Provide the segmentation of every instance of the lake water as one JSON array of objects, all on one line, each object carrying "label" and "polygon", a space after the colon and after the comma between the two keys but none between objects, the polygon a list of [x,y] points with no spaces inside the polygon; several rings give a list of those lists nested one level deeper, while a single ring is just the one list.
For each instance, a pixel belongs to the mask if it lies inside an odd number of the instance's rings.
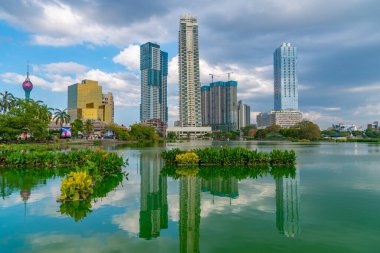
[{"label": "lake water", "polygon": [[[114,148],[117,152],[129,158],[129,164],[125,169],[129,174],[128,180],[111,180],[98,196],[82,206],[62,206],[55,201],[59,195],[62,176],[52,173],[0,172],[0,252],[183,252],[317,252],[380,252],[380,145],[360,143],[314,143],[264,142],[226,142],[194,141],[189,143],[167,144],[167,147],[146,147],[142,148],[122,147]],[[186,149],[210,146],[231,145],[267,151],[273,149],[295,149],[297,156],[297,171],[295,177],[272,178],[270,174],[239,180],[235,177],[218,177],[206,179],[197,177],[182,177],[175,179],[159,174],[163,164],[159,153],[166,148],[180,147]]]}]

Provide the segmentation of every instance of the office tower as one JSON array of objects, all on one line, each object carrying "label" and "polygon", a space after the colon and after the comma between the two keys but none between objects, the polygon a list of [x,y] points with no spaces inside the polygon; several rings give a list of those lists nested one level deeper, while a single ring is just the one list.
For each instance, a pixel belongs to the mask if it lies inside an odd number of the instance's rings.
[{"label": "office tower", "polygon": [[198,26],[197,19],[190,15],[185,15],[180,17],[179,46],[179,53],[178,57],[179,71],[179,110],[181,126],[184,127],[202,127],[201,108],[201,88],[199,72],[199,59],[198,36]]},{"label": "office tower", "polygon": [[241,99],[238,103],[238,128],[239,130],[245,127],[250,126],[250,106],[243,104],[242,100]]},{"label": "office tower", "polygon": [[97,120],[102,121],[108,123],[112,123],[113,121],[114,104],[113,101],[112,93],[102,95],[102,86],[98,85],[97,81],[88,80],[84,80],[80,83],[78,83],[68,86],[68,112],[70,116],[70,120],[72,123],[75,119],[92,120]]},{"label": "office tower", "polygon": [[276,185],[276,225],[279,233],[283,234],[287,237],[293,237],[300,233],[300,206],[299,185],[300,181],[299,174],[298,169],[294,178],[290,177],[289,178],[281,177],[275,179]]},{"label": "office tower", "polygon": [[237,104],[237,81],[232,81],[224,82],[218,81],[220,82],[214,82],[207,86],[203,86],[201,90],[202,104],[202,121],[204,126],[208,125],[212,127],[213,130],[232,131],[237,130],[238,121]]},{"label": "office tower", "polygon": [[168,214],[167,191],[167,178],[160,175],[160,171],[163,165],[163,162],[160,156],[160,153],[155,152],[153,153],[142,153],[140,157],[140,173],[141,177],[140,200],[140,215],[139,222],[140,228],[139,237],[142,238],[149,239],[157,237],[160,235],[160,230],[168,228]]},{"label": "office tower", "polygon": [[30,92],[32,91],[33,87],[33,85],[31,81],[30,82],[29,73],[29,66],[28,64],[27,76],[25,80],[22,85],[22,87],[25,93],[25,100],[29,100],[30,98]]},{"label": "office tower", "polygon": [[297,68],[297,49],[289,43],[283,43],[280,47],[276,49],[273,55],[274,59],[274,111],[289,110],[293,110],[298,111],[298,91]]},{"label": "office tower", "polygon": [[296,127],[298,123],[302,122],[302,113],[298,111],[291,111],[285,110],[283,111],[274,111],[259,113],[256,117],[257,123],[257,127],[260,128],[264,128],[271,125],[277,125],[281,127],[282,128],[287,128]]},{"label": "office tower", "polygon": [[187,176],[182,176],[180,179],[180,210],[179,225],[180,247],[180,253],[200,253],[200,246],[199,242],[200,238],[200,204],[201,180],[199,177]]},{"label": "office tower", "polygon": [[168,65],[168,54],[160,50],[160,45],[149,42],[140,46],[140,59],[141,81],[141,93],[140,116],[140,122],[148,124],[159,121],[166,124],[168,120],[167,99],[167,87]]}]

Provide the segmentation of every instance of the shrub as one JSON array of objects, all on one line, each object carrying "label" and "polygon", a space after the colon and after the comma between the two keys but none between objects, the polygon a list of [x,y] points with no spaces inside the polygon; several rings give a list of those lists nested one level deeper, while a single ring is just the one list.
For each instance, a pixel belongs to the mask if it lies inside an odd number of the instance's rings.
[{"label": "shrub", "polygon": [[197,154],[193,152],[186,152],[188,153],[178,154],[176,155],[175,162],[179,164],[183,164],[187,165],[192,164],[197,164],[199,162],[199,158]]},{"label": "shrub", "polygon": [[93,188],[92,190],[93,182],[92,177],[87,174],[86,172],[72,172],[62,181],[61,190],[61,195],[58,199],[63,201],[70,200],[76,201],[80,200],[86,200],[88,196],[93,193]]}]

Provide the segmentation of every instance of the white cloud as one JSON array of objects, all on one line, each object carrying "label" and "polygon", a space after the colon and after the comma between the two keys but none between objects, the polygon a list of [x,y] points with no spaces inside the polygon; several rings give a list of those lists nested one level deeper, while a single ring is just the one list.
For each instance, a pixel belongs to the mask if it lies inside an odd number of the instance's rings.
[{"label": "white cloud", "polygon": [[379,116],[380,114],[380,103],[373,103],[375,104],[370,104],[363,106],[358,107],[354,112],[355,115],[360,115],[375,116]]},{"label": "white cloud", "polygon": [[139,71],[140,67],[140,46],[131,44],[126,48],[119,53],[118,55],[113,58],[113,62],[118,63],[124,66],[128,69],[132,71]]}]

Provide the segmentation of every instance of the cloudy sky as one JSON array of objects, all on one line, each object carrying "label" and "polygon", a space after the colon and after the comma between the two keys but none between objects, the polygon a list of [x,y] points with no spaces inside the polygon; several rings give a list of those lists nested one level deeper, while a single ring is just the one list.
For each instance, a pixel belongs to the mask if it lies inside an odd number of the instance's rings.
[{"label": "cloudy sky", "polygon": [[336,122],[353,123],[361,125],[380,119],[380,2],[376,0],[264,0],[219,0],[215,1],[203,0],[182,1],[174,0],[124,0],[0,0],[0,92],[7,90],[20,97],[24,95],[20,85],[25,78],[26,64],[29,58],[31,66],[32,81],[35,85],[31,98],[43,100],[51,107],[67,108],[67,86],[86,78],[98,80],[103,87],[104,92],[113,91],[116,102],[116,122],[130,124],[139,121],[140,82],[139,77],[139,45],[149,41],[160,43],[162,50],[169,52],[168,102],[170,123],[178,118],[177,50],[179,18],[181,14],[190,13],[198,17],[200,54],[201,82],[205,84],[211,81],[208,73],[219,75],[216,79],[227,80],[226,72],[233,72],[232,79],[238,80],[238,97],[251,106],[253,122],[257,112],[271,110],[273,106],[273,81],[272,52],[283,42],[290,42],[298,48],[298,70],[300,107],[306,118],[315,121],[325,128]]}]

